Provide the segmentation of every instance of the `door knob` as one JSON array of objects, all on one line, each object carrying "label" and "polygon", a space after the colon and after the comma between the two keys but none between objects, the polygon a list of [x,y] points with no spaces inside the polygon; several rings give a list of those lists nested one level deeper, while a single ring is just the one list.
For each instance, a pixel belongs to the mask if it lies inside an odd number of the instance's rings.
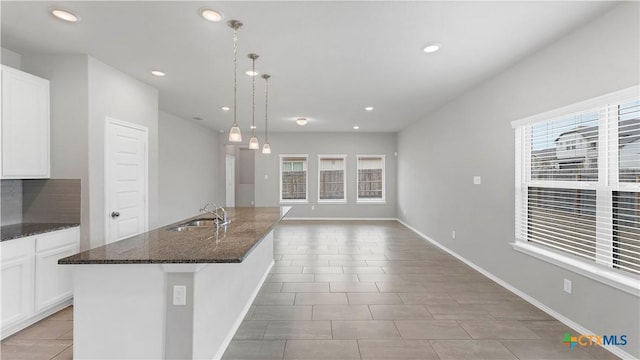
[{"label": "door knob", "polygon": [[120,215],[120,213],[119,212],[115,212],[115,211],[111,213],[111,217],[114,218],[119,217]]}]

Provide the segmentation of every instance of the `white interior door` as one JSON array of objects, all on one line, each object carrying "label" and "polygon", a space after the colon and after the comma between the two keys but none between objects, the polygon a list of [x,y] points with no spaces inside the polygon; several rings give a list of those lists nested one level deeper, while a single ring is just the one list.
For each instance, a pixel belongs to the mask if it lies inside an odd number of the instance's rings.
[{"label": "white interior door", "polygon": [[106,125],[105,154],[105,187],[106,243],[114,242],[147,231],[148,214],[147,191],[148,172],[147,168],[148,158],[147,152],[148,136],[148,129],[141,126],[107,118]]},{"label": "white interior door", "polygon": [[235,157],[230,155],[226,155],[225,159],[226,169],[225,174],[226,172],[226,207],[235,207]]}]

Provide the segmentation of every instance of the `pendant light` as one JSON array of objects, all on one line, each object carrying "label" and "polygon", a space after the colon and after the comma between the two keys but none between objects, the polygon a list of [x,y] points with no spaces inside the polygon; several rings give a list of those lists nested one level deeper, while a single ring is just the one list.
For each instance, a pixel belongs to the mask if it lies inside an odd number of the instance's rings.
[{"label": "pendant light", "polygon": [[[249,142],[249,149],[256,150],[260,148],[258,139],[255,134],[255,128],[256,130],[255,121],[255,75],[252,78],[252,123],[251,127],[252,131],[252,136]],[[260,56],[256,54],[252,53],[247,55],[252,61],[252,72],[256,75],[255,66],[255,60]]]},{"label": "pendant light", "polygon": [[241,131],[237,123],[237,54],[238,50],[237,43],[237,30],[243,25],[240,21],[236,20],[230,20],[227,25],[233,29],[233,35],[234,53],[233,57],[234,67],[234,92],[233,99],[234,121],[232,126],[229,132],[229,136],[228,140],[231,142],[241,142],[242,138]]},{"label": "pendant light", "polygon": [[265,141],[263,145],[262,152],[264,154],[271,154],[270,143],[269,145],[268,138],[268,81],[271,75],[267,74],[263,74],[262,77],[265,81]]}]

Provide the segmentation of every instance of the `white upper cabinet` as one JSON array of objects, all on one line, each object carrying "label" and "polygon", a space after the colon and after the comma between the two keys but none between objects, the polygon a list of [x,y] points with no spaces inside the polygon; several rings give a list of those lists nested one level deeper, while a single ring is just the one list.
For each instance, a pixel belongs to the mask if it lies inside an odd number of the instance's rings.
[{"label": "white upper cabinet", "polygon": [[2,151],[1,162],[1,174],[3,179],[25,179],[50,178],[50,156],[49,81],[9,67],[2,66],[2,109],[1,134],[0,138]]}]

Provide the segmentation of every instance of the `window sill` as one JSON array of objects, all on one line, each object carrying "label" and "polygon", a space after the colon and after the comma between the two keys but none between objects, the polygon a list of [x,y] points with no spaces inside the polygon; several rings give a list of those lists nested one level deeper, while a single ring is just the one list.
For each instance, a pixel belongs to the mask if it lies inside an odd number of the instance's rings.
[{"label": "window sill", "polygon": [[386,201],[384,200],[357,200],[357,202],[356,203],[360,205],[375,204],[386,204]]},{"label": "window sill", "polygon": [[283,205],[282,204],[286,205],[287,204],[308,204],[308,200],[281,200],[280,199],[279,204]]},{"label": "window sill", "polygon": [[584,276],[640,298],[640,278],[623,274],[595,263],[589,263],[577,258],[573,256],[562,254],[558,252],[521,241],[517,241],[511,244],[514,250],[518,251],[544,261]]},{"label": "window sill", "polygon": [[347,204],[347,201],[345,200],[318,200],[318,204]]}]

